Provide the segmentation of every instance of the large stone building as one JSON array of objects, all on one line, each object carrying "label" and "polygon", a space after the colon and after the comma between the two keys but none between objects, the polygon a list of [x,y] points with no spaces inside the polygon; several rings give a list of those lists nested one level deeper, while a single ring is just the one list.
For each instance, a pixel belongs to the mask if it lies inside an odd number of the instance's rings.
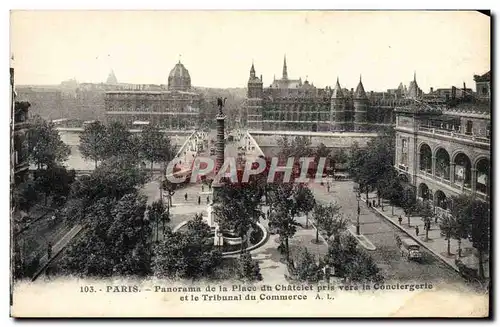
[{"label": "large stone building", "polygon": [[97,120],[118,120],[131,124],[135,121],[150,121],[166,127],[179,128],[196,126],[199,117],[196,113],[203,105],[203,96],[191,87],[191,80],[188,70],[180,62],[171,71],[166,85],[150,84],[132,84],[119,82],[113,70],[111,70],[104,83],[79,83],[74,79],[64,81],[59,85],[26,85],[17,87],[18,100],[27,101],[31,104],[30,111],[33,115],[38,115],[48,120],[63,120],[70,119],[81,125],[84,121]]},{"label": "large stone building", "polygon": [[179,129],[194,128],[199,126],[201,97],[198,93],[193,92],[191,88],[191,78],[189,73],[180,60],[171,71],[169,75],[167,89],[162,86],[148,89],[142,88],[131,90],[107,91],[105,95],[105,101],[106,117],[108,121],[119,121],[131,125],[145,123],[149,123],[161,127]]},{"label": "large stone building", "polygon": [[328,87],[318,88],[307,80],[289,78],[287,65],[285,57],[283,65],[282,79],[273,79],[272,85],[264,89],[262,76],[257,77],[254,65],[251,66],[247,92],[247,97],[241,117],[242,124],[250,129],[259,130],[292,130],[348,132],[353,131],[361,132],[374,131],[395,124],[394,107],[411,103],[414,99],[421,98],[423,94],[416,81],[416,76],[410,83],[408,89],[401,84],[397,89],[392,89],[387,92],[366,92],[361,77],[355,91],[342,88],[338,78],[334,88]]},{"label": "large stone building", "polygon": [[16,94],[14,86],[14,69],[10,68],[11,120],[11,151],[10,155],[11,159],[11,188],[12,188],[26,180],[29,167],[26,138],[29,127],[29,123],[28,123],[30,103],[25,101],[16,101]]},{"label": "large stone building", "polygon": [[432,200],[438,210],[447,208],[451,205],[448,199],[452,196],[462,194],[474,194],[478,198],[489,202],[490,190],[490,167],[491,103],[489,98],[465,94],[460,98],[452,98],[445,104],[431,104],[417,101],[410,105],[396,108],[396,145],[395,166],[403,178],[416,187],[418,198]]}]

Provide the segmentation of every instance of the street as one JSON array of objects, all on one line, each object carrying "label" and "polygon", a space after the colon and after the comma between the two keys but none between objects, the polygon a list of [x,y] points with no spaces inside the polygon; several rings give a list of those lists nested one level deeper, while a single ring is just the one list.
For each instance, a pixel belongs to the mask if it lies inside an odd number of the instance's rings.
[{"label": "street", "polygon": [[[360,231],[376,246],[376,250],[368,252],[373,258],[387,280],[400,281],[420,281],[454,283],[464,283],[462,277],[456,272],[424,248],[420,248],[424,258],[420,262],[408,261],[400,255],[400,251],[396,244],[395,236],[403,233],[390,223],[367,207],[364,202],[360,200]],[[354,224],[356,223],[357,200],[353,191],[353,182],[347,181],[337,181],[330,185],[330,193],[327,192],[327,187],[318,183],[311,183],[310,187],[314,194],[317,201],[324,203],[335,201],[341,206],[342,213]],[[174,206],[171,210],[172,215],[170,224],[172,228],[184,220],[189,219],[196,213],[206,211],[206,200],[208,188],[202,193],[200,185],[190,185],[185,188],[178,190],[173,197]],[[143,187],[143,191],[148,197],[149,201],[159,198],[158,182],[150,182]],[[225,150],[225,157],[237,156],[237,142],[227,142]],[[215,131],[208,135],[209,140],[215,138]],[[203,156],[209,154],[209,148],[199,155]],[[301,241],[297,235],[291,242]],[[200,195],[201,204],[196,203]],[[188,200],[183,199],[187,192]],[[386,210],[391,210],[388,206]]]},{"label": "street", "polygon": [[[421,262],[408,261],[400,256],[400,252],[396,244],[395,236],[402,233],[383,218],[370,210],[363,201],[360,201],[360,232],[366,236],[376,247],[376,251],[368,251],[383,272],[384,277],[388,280],[401,281],[428,281],[446,283],[464,283],[464,280],[456,272],[422,247],[423,259]],[[341,210],[355,225],[356,221],[357,201],[353,189],[353,183],[348,181],[335,182],[330,187],[330,193],[327,192],[326,185],[322,186],[318,184],[314,184],[310,186],[314,193],[316,200],[324,203],[335,201],[342,207]],[[388,206],[386,210],[391,210]]]}]

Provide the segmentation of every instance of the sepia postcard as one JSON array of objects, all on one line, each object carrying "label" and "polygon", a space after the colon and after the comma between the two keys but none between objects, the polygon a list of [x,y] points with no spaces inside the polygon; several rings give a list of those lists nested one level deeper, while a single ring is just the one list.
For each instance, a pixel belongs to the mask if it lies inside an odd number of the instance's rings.
[{"label": "sepia postcard", "polygon": [[490,317],[491,217],[491,17],[489,11],[42,11],[13,10],[10,15],[10,137],[10,268],[10,313],[12,317],[306,317],[386,318],[405,317]]}]

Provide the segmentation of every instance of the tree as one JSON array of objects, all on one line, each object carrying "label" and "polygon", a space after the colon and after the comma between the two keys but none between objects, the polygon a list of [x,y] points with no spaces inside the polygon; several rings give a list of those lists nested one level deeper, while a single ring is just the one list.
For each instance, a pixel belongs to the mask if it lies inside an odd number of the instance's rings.
[{"label": "tree", "polygon": [[302,184],[299,184],[295,187],[293,196],[295,201],[296,211],[306,214],[306,230],[308,227],[308,216],[310,211],[312,211],[315,205],[315,199],[313,194],[311,190],[306,186]]},{"label": "tree", "polygon": [[383,131],[377,137],[370,140],[367,144],[365,148],[360,148],[358,143],[354,143],[351,147],[351,154],[348,161],[348,170],[353,180],[359,184],[361,189],[365,192],[368,202],[368,192],[376,188],[379,181],[385,179],[387,173],[393,169],[394,159],[394,133],[392,129],[391,130]]},{"label": "tree", "polygon": [[348,154],[346,152],[343,148],[339,148],[341,149],[336,149],[331,156],[332,168],[334,174],[337,167],[337,165],[343,165],[348,162],[349,158]]},{"label": "tree", "polygon": [[326,205],[320,204],[316,204],[313,210],[313,217],[316,223],[316,243],[319,243],[319,228],[323,229],[327,234],[329,239],[333,235],[335,235],[335,240],[339,240],[340,232],[346,229],[347,225],[347,221],[343,217],[340,212],[341,207],[335,203],[330,203]]},{"label": "tree", "polygon": [[456,228],[452,236],[457,240],[458,244],[458,256],[461,257],[461,243],[462,239],[466,239],[471,232],[472,226],[472,221],[474,214],[472,211],[473,209],[473,203],[474,199],[471,197],[464,194],[458,196],[454,196],[450,198],[451,204],[451,208],[450,213],[454,218],[456,222]]},{"label": "tree", "polygon": [[[132,139],[132,135],[128,129],[125,125],[119,122],[113,122],[106,127],[106,134],[105,141],[103,145],[105,150],[106,159],[113,157],[119,157],[131,159],[137,159],[137,149],[133,146],[135,145]],[[133,160],[134,164],[137,160]]]},{"label": "tree", "polygon": [[391,205],[391,214],[394,215],[394,206],[397,206],[401,204],[403,200],[402,195],[404,190],[402,185],[400,181],[397,177],[397,173],[389,173],[386,177],[387,179],[385,183],[385,188],[380,182],[377,187],[378,190],[380,186],[381,193],[380,195],[384,198],[388,199]]},{"label": "tree", "polygon": [[47,200],[49,196],[53,196],[55,204],[60,205],[64,202],[64,200],[70,193],[72,183],[74,182],[76,174],[74,170],[67,171],[65,167],[57,165],[51,165],[44,169],[37,169],[34,173],[34,179],[36,190],[37,192],[45,194],[45,202],[47,205]]},{"label": "tree", "polygon": [[85,126],[83,133],[80,135],[80,139],[79,150],[84,158],[93,160],[95,164],[95,168],[97,168],[98,161],[105,159],[107,156],[106,150],[106,145],[107,131],[105,126],[99,121],[94,122]]},{"label": "tree", "polygon": [[489,251],[490,241],[490,211],[489,204],[475,199],[472,202],[472,219],[470,235],[471,235],[473,246],[477,249],[478,253],[478,274],[480,278],[484,278],[484,274],[483,257],[484,253]]},{"label": "tree", "polygon": [[400,201],[400,205],[402,208],[407,218],[408,222],[408,227],[412,227],[410,225],[410,219],[412,214],[413,214],[417,207],[417,203],[415,189],[412,187],[406,187],[408,188],[404,189],[400,196],[401,196]]},{"label": "tree", "polygon": [[309,138],[304,136],[297,136],[291,140],[291,143],[287,137],[285,137],[278,139],[277,143],[280,150],[279,157],[286,160],[286,159],[291,158],[297,159],[303,157],[309,157],[314,154],[314,150],[311,146],[311,142]]},{"label": "tree", "polygon": [[295,235],[297,228],[297,222],[293,218],[289,210],[284,204],[278,206],[274,212],[270,216],[270,225],[276,228],[276,230],[280,237],[280,245],[284,252],[286,256],[286,261],[289,262],[290,258],[289,239]]},{"label": "tree", "polygon": [[356,240],[352,235],[348,234],[342,234],[337,241],[332,242],[332,241],[329,242],[328,251],[324,258],[324,262],[334,268],[336,276],[343,277],[345,274],[345,264],[354,257],[357,253],[357,246],[358,244]]},{"label": "tree", "polygon": [[152,172],[154,163],[165,163],[169,161],[174,157],[175,153],[175,148],[172,144],[170,138],[163,133],[156,127],[148,125],[141,131],[140,142],[140,147],[141,157],[150,162],[151,166],[151,174]]},{"label": "tree", "polygon": [[321,280],[322,276],[322,271],[320,265],[316,261],[313,254],[308,251],[307,248],[302,248],[298,255],[297,264],[294,265],[295,278],[301,282],[316,283]]},{"label": "tree", "polygon": [[186,234],[182,232],[167,233],[164,240],[154,247],[153,268],[154,275],[161,278],[169,277],[170,278],[187,278],[196,279],[210,276],[214,271],[222,262],[222,257],[220,251],[215,249],[210,232],[210,227],[200,220],[200,216],[196,218],[188,223]]},{"label": "tree", "polygon": [[151,249],[150,239],[151,229],[148,220],[145,219],[146,199],[136,194],[128,194],[118,200],[107,197],[101,198],[91,205],[85,216],[86,228],[83,232],[85,237],[78,238],[67,248],[65,256],[61,258],[60,266],[63,272],[84,277],[138,276],[145,276],[150,273]]},{"label": "tree", "polygon": [[159,225],[160,221],[162,222],[163,226],[163,232],[165,232],[165,223],[169,221],[169,217],[165,207],[162,200],[161,199],[154,202],[149,206],[148,205],[148,210],[147,210],[150,221],[156,223],[156,240],[158,243],[159,239]]},{"label": "tree", "polygon": [[218,195],[219,201],[214,207],[214,211],[219,220],[220,228],[227,229],[233,229],[238,236],[242,238],[242,249],[248,241],[247,235],[250,228],[256,224],[262,215],[260,208],[261,195],[257,186],[253,184],[230,183],[229,181],[224,181],[224,187],[220,188]]},{"label": "tree", "polygon": [[137,188],[145,183],[145,175],[132,163],[124,159],[116,157],[105,161],[101,165],[97,167],[91,175],[79,178],[72,186],[70,197],[81,199],[84,203],[84,208],[89,206],[98,199],[105,197],[119,199],[128,193],[137,193]]},{"label": "tree", "polygon": [[[428,201],[423,201],[418,207],[418,213],[420,217],[421,217],[423,221],[425,226],[430,226],[430,224],[434,215],[433,209]],[[428,233],[429,235],[429,228],[425,228],[425,241],[429,241]]]},{"label": "tree", "polygon": [[172,205],[172,198],[175,193],[176,188],[177,190],[178,185],[177,183],[173,183],[167,179],[164,179],[162,182],[162,189],[167,193],[168,205],[170,208]]},{"label": "tree", "polygon": [[324,158],[326,159],[325,163],[328,164],[331,158],[331,151],[322,143],[321,143],[313,150],[314,152],[314,162],[317,163],[319,162],[320,158]]},{"label": "tree", "polygon": [[364,252],[358,249],[356,240],[351,234],[342,234],[337,242],[331,242],[324,260],[324,262],[335,269],[335,275],[353,282],[377,282],[383,280],[379,269],[376,265],[371,257]]},{"label": "tree", "polygon": [[201,214],[196,214],[193,219],[192,219],[187,223],[186,227],[187,229],[187,233],[191,238],[199,240],[201,242],[211,237],[211,230],[209,225],[203,221],[202,216]]},{"label": "tree", "polygon": [[256,281],[261,281],[262,277],[258,261],[254,260],[249,252],[244,252],[239,256],[237,264],[237,274],[239,279],[245,281],[249,282]]},{"label": "tree", "polygon": [[54,124],[46,121],[38,116],[36,116],[31,119],[30,125],[32,125],[27,133],[27,140],[29,157],[29,161],[40,169],[44,166],[47,167],[55,164],[64,162],[68,157],[70,153],[70,148],[61,139],[58,132],[55,128]]},{"label": "tree", "polygon": [[19,210],[25,211],[29,211],[32,206],[38,201],[38,194],[35,182],[31,180],[26,181],[21,183],[15,186],[13,190],[13,197],[12,199],[14,207],[15,207]]},{"label": "tree", "polygon": [[451,256],[450,245],[450,241],[454,234],[456,229],[457,224],[455,218],[451,215],[445,214],[447,215],[445,215],[441,217],[439,226],[441,230],[444,234],[445,238],[447,241],[447,254]]},{"label": "tree", "polygon": [[344,277],[348,280],[354,282],[379,282],[383,279],[379,269],[373,260],[369,255],[364,252],[359,251],[353,258],[346,263],[345,272],[346,270]]}]

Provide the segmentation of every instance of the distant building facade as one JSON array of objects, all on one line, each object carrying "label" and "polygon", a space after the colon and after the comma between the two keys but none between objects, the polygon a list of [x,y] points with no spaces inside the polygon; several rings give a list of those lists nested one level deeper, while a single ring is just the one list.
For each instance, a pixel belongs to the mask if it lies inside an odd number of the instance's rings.
[{"label": "distant building facade", "polygon": [[250,75],[247,86],[247,98],[241,114],[241,123],[250,129],[259,130],[295,130],[318,131],[359,132],[375,131],[383,127],[391,126],[395,123],[394,108],[400,105],[409,104],[415,99],[421,98],[423,94],[414,77],[407,90],[402,84],[396,89],[392,89],[387,92],[367,93],[362,82],[361,77],[355,91],[342,88],[338,79],[334,88],[327,87],[323,89],[317,88],[307,80],[289,78],[286,57],[283,64],[282,78],[277,80],[276,77],[268,88],[264,88],[262,76],[257,77],[254,65],[251,66]]},{"label": "distant building facade", "polygon": [[451,99],[448,103],[439,105],[417,102],[407,106],[397,107],[396,112],[396,143],[395,166],[401,177],[416,187],[418,198],[430,200],[438,210],[447,210],[451,203],[447,200],[452,196],[462,194],[475,194],[477,198],[489,202],[491,183],[490,177],[491,105],[490,99],[474,95],[465,95],[460,98]]},{"label": "distant building facade", "polygon": [[29,169],[27,141],[27,135],[29,128],[29,113],[30,103],[25,101],[16,101],[16,94],[14,84],[14,69],[10,68],[11,112],[11,172],[12,176],[11,181],[13,183],[12,187],[21,183],[26,180]]},{"label": "distant building facade", "polygon": [[482,75],[474,75],[474,80],[476,84],[476,92],[479,97],[484,98],[490,98],[491,96],[491,71],[488,71],[488,72]]},{"label": "distant building facade", "polygon": [[202,99],[201,95],[192,91],[190,74],[183,64],[179,61],[171,71],[169,75],[167,89],[162,86],[158,87],[143,87],[133,90],[121,90],[107,91],[105,94],[105,99],[106,121],[119,121],[128,125],[140,124],[142,122],[147,122],[155,126],[173,129],[178,129],[195,128],[199,125],[200,111],[200,107]]}]

